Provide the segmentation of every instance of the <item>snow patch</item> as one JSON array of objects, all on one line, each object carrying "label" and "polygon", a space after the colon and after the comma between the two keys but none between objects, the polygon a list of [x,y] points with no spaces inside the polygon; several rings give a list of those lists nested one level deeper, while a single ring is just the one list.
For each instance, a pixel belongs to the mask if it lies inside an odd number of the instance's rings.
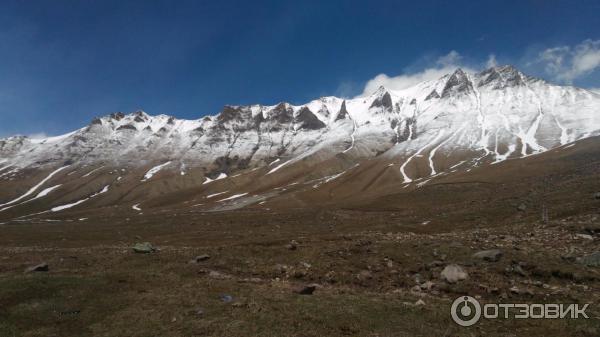
[{"label": "snow patch", "polygon": [[171,161],[169,161],[167,162],[156,166],[152,168],[148,171],[146,173],[141,181],[144,182],[150,179],[157,173],[162,169],[171,163]]},{"label": "snow patch", "polygon": [[209,195],[206,197],[207,199],[210,198],[220,195],[230,192],[228,191],[223,191],[225,192],[221,192]]},{"label": "snow patch", "polygon": [[275,167],[269,171],[266,175],[268,175],[277,171],[283,167],[291,162],[293,160],[289,160]]},{"label": "snow patch", "polygon": [[206,177],[206,179],[203,183],[203,184],[207,184],[212,182],[215,181],[227,178],[227,174],[224,173],[220,173],[218,177],[214,179],[212,179],[208,177]]},{"label": "snow patch", "polygon": [[69,167],[71,165],[67,165],[60,168],[52,172],[45,178],[44,179],[21,196],[13,200],[3,204],[0,204],[0,207],[3,206],[9,205],[17,202],[27,197],[33,193],[47,181],[53,177],[56,174],[65,169]]},{"label": "snow patch", "polygon": [[82,178],[90,176],[90,175],[99,170],[103,168],[105,166],[100,166],[102,167],[99,167],[83,175]]},{"label": "snow patch", "polygon": [[239,194],[236,194],[227,198],[225,198],[223,199],[217,201],[220,202],[236,199],[244,196],[248,194],[249,193],[243,193]]},{"label": "snow patch", "polygon": [[55,207],[50,210],[52,212],[56,212],[74,207],[88,200],[89,200],[89,198],[85,198],[85,199],[80,200],[72,203],[59,206]]}]

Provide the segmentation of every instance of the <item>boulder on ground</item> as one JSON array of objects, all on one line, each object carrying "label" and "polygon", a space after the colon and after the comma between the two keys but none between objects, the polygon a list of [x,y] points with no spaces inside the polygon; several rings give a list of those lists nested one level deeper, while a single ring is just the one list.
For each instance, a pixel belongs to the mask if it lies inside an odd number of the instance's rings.
[{"label": "boulder on ground", "polygon": [[205,261],[209,259],[210,259],[210,255],[206,254],[201,254],[203,255],[196,256],[194,259],[190,260],[190,263],[197,263]]},{"label": "boulder on ground", "polygon": [[294,292],[301,295],[312,295],[315,290],[316,290],[317,286],[315,284],[311,284],[309,285],[301,286],[294,288]]},{"label": "boulder on ground", "polygon": [[577,257],[577,262],[586,266],[593,267],[600,267],[600,251],[588,255],[578,258]]},{"label": "boulder on ground", "polygon": [[296,250],[298,246],[298,242],[294,240],[291,240],[291,242],[285,246],[288,250]]},{"label": "boulder on ground", "polygon": [[468,278],[468,273],[465,271],[459,266],[455,264],[450,264],[452,265],[447,265],[442,271],[440,275],[442,279],[449,283],[455,283],[464,280]]},{"label": "boulder on ground", "polygon": [[146,254],[155,252],[157,250],[152,244],[148,242],[143,242],[145,243],[137,243],[133,246],[133,250],[135,253],[139,253]]},{"label": "boulder on ground", "polygon": [[27,272],[45,272],[49,271],[49,266],[48,264],[44,262],[34,266],[29,267],[24,271]]},{"label": "boulder on ground", "polygon": [[473,255],[474,258],[479,259],[480,259],[491,262],[498,262],[503,255],[503,253],[501,250],[497,249],[492,249],[490,250],[486,250],[478,252]]}]

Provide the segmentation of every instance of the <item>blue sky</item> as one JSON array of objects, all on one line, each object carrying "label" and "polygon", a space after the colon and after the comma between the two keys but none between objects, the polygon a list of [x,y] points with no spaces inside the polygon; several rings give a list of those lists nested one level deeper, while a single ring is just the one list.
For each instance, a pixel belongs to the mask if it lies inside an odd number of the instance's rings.
[{"label": "blue sky", "polygon": [[479,70],[489,64],[514,64],[524,72],[558,82],[593,88],[600,87],[600,1],[571,1],[540,0],[502,1],[248,1],[121,1],[1,0],[0,21],[0,136],[43,133],[54,135],[82,127],[94,117],[117,111],[129,112],[142,109],[151,114],[163,113],[189,119],[218,112],[224,104],[276,103],[282,101],[301,103],[323,95],[356,96],[379,82],[399,87],[456,66]]}]

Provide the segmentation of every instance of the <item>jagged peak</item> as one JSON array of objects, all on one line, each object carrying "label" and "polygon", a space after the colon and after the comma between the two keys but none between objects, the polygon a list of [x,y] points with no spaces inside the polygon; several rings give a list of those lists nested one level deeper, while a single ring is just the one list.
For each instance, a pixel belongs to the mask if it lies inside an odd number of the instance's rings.
[{"label": "jagged peak", "polygon": [[346,119],[349,114],[348,113],[346,106],[346,100],[343,100],[342,105],[341,103],[340,109],[335,118],[334,121],[343,120],[341,119]]},{"label": "jagged peak", "polygon": [[458,67],[458,69],[457,67],[451,76],[466,76],[466,73],[462,68]]},{"label": "jagged peak", "polygon": [[318,118],[308,107],[304,106],[299,110],[297,115],[295,116],[294,121],[299,124],[299,128],[313,130],[321,129],[327,126],[321,121]]},{"label": "jagged peak", "polygon": [[461,68],[457,68],[453,73],[447,80],[441,95],[442,98],[457,94],[465,93],[473,89],[472,84],[468,76]]},{"label": "jagged peak", "polygon": [[[392,97],[388,90],[386,90],[379,93],[378,94],[376,98],[372,101],[370,108],[376,108],[383,107],[387,109],[392,109],[393,104]],[[380,88],[386,89],[382,85]]]},{"label": "jagged peak", "polygon": [[480,79],[478,83],[478,87],[486,86],[490,86],[494,89],[500,89],[504,88],[524,85],[528,77],[525,75],[512,65],[504,65],[500,66],[496,66],[488,68],[477,74]]}]

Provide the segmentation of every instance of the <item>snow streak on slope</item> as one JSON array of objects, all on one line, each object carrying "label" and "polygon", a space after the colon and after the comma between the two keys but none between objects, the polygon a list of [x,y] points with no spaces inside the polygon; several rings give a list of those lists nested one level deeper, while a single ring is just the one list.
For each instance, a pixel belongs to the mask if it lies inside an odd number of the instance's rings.
[{"label": "snow streak on slope", "polygon": [[[460,132],[464,129],[465,125],[463,124],[460,128],[453,133],[445,140],[438,144],[435,148],[430,151],[429,158],[429,163],[431,170],[431,175],[436,175],[437,173],[434,166],[434,162],[433,159],[437,150],[441,147],[443,146],[451,140]],[[442,132],[443,134],[443,129]]]},{"label": "snow streak on slope", "polygon": [[343,153],[345,153],[349,151],[353,148],[354,148],[355,140],[355,136],[357,128],[358,128],[357,125],[356,121],[353,119],[352,118],[353,125],[353,129],[351,135],[351,143],[350,147],[349,147],[342,152]]},{"label": "snow streak on slope", "polygon": [[171,163],[171,161],[169,161],[167,162],[156,166],[152,168],[145,174],[143,179],[141,180],[142,182],[146,181],[150,179],[163,168]]},{"label": "snow streak on slope", "polygon": [[283,167],[291,162],[291,160],[289,160],[285,162],[281,164],[280,164],[272,169],[267,173],[267,175],[271,174],[277,171]]},{"label": "snow streak on slope", "polygon": [[206,179],[203,183],[203,184],[207,184],[212,182],[215,181],[227,178],[227,174],[223,173],[220,173],[218,177],[214,179],[210,179],[209,177],[206,177]]},{"label": "snow streak on slope", "polygon": [[400,171],[404,179],[404,183],[409,183],[413,181],[412,179],[408,177],[405,171],[405,168],[408,163],[414,158],[427,148],[431,146],[437,142],[439,138],[443,135],[445,131],[444,130],[440,130],[440,131],[436,137],[424,146],[417,151],[406,160],[400,168]]},{"label": "snow streak on slope", "polygon": [[49,174],[49,175],[36,185],[29,190],[24,194],[17,198],[13,200],[3,204],[0,204],[0,207],[12,204],[17,202],[27,197],[32,194],[47,181],[53,177],[55,175],[61,171],[69,167],[69,165],[58,168]]},{"label": "snow streak on slope", "polygon": [[56,212],[71,208],[83,203],[90,199],[89,198],[85,198],[85,199],[80,200],[72,203],[59,206],[55,207],[50,210],[52,212]]},{"label": "snow streak on slope", "polygon": [[101,167],[96,168],[87,173],[82,176],[83,177],[87,177],[94,173],[95,172],[103,168],[105,166],[101,166]]},{"label": "snow streak on slope", "polygon": [[246,193],[236,194],[232,196],[219,200],[217,201],[220,202],[236,199],[244,196],[248,194],[247,191]]},{"label": "snow streak on slope", "polygon": [[52,212],[56,212],[71,208],[83,203],[101,194],[107,193],[109,189],[109,185],[105,186],[103,189],[93,194],[88,197],[75,202],[63,205],[57,206],[51,209],[50,211]]},{"label": "snow streak on slope", "polygon": [[224,194],[230,191],[225,191],[223,192],[222,192],[211,194],[205,197],[208,199],[208,198],[212,198],[216,196]]},{"label": "snow streak on slope", "polygon": [[54,190],[63,185],[61,184],[44,189],[34,197],[18,204],[14,204],[1,209],[0,208],[0,212],[4,211],[11,208],[25,204],[44,197]]}]

